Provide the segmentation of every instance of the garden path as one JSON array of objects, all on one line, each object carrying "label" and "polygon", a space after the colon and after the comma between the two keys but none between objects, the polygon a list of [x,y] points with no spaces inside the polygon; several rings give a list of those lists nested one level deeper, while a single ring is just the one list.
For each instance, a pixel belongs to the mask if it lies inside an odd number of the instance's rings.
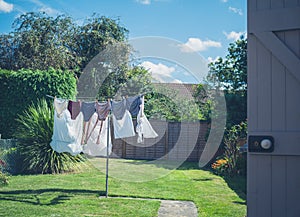
[{"label": "garden path", "polygon": [[194,203],[190,201],[181,201],[165,200],[161,200],[161,205],[158,212],[158,217],[196,217],[198,216],[197,209]]}]

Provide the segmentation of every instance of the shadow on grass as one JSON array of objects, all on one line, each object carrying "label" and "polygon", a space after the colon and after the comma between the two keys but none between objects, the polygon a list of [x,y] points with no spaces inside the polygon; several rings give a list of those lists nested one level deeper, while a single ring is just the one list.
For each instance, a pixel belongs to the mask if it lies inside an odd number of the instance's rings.
[{"label": "shadow on grass", "polygon": [[242,205],[246,205],[246,202],[234,201],[233,202],[233,203]]},{"label": "shadow on grass", "polygon": [[195,181],[211,181],[215,179],[212,178],[195,178],[191,180]]},{"label": "shadow on grass", "polygon": [[94,195],[99,196],[104,194],[106,192],[100,191],[87,190],[71,189],[65,189],[54,188],[50,189],[46,189],[28,190],[24,190],[4,191],[0,191],[0,200],[14,201],[19,202],[42,206],[47,206],[61,204],[68,200],[76,195]]},{"label": "shadow on grass", "polygon": [[[184,163],[179,166],[181,167],[178,167],[178,170],[187,170],[196,169],[200,169],[198,162],[184,162]],[[200,168],[203,170],[205,170],[204,168]]]},{"label": "shadow on grass", "polygon": [[223,177],[223,178],[231,189],[238,195],[241,199],[246,200],[247,191],[246,190],[247,187],[246,176],[245,176],[237,175],[239,176],[225,177],[227,176]]},{"label": "shadow on grass", "polygon": [[[180,170],[200,169],[199,168],[198,162],[183,162],[174,160],[156,159],[151,160],[137,159],[126,159],[114,158],[110,158],[110,160],[114,160],[120,163],[120,164],[135,165],[139,166],[140,165],[150,165],[154,166],[158,168],[163,168],[169,170],[173,170],[175,169]],[[100,159],[105,160],[104,158],[100,157],[96,158],[89,158],[91,159]]]}]

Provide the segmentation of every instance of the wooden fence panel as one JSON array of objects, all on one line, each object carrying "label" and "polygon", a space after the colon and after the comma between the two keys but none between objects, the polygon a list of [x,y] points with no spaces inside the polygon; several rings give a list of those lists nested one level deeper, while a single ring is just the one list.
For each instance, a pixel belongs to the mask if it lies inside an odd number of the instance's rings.
[{"label": "wooden fence panel", "polygon": [[153,160],[157,159],[174,160],[185,160],[187,161],[198,162],[206,143],[206,138],[208,131],[209,123],[205,122],[167,122],[156,120],[151,122],[152,126],[159,135],[159,138],[149,139],[144,139],[144,144],[137,144],[137,136],[123,139],[113,139],[113,144],[112,157],[118,157],[126,159],[134,159]]}]

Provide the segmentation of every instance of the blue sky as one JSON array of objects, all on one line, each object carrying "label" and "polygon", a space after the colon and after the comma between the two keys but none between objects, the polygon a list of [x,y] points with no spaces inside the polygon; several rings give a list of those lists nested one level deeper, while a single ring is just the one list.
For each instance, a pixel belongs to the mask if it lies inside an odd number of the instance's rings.
[{"label": "blue sky", "polygon": [[[31,11],[44,11],[53,16],[63,13],[73,17],[78,23],[82,23],[83,21],[94,13],[112,18],[119,18],[121,24],[129,30],[129,38],[132,39],[137,37],[152,36],[168,38],[180,42],[185,46],[181,47],[181,51],[187,53],[194,52],[201,56],[207,61],[213,60],[219,56],[224,57],[227,53],[227,48],[229,43],[237,39],[241,34],[245,34],[246,28],[246,0],[66,0],[62,1],[56,0],[0,0],[0,33],[7,33],[11,31],[11,24],[16,17],[23,13]],[[165,81],[175,81],[192,82],[188,76],[180,76],[179,71],[174,63],[164,61],[146,59],[144,64],[148,67],[167,73],[173,78]]]}]

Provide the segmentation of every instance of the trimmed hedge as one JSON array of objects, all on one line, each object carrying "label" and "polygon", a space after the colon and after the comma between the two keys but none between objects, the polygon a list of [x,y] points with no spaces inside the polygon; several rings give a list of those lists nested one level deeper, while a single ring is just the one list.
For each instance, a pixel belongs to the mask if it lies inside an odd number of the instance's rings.
[{"label": "trimmed hedge", "polygon": [[50,69],[46,71],[23,69],[22,70],[14,71],[0,70],[0,132],[3,138],[11,138],[17,125],[16,119],[18,115],[23,113],[32,103],[36,103],[38,99],[46,98],[48,102],[53,100],[46,97],[47,93],[49,95],[65,98],[73,99],[76,94],[76,79],[73,72]]}]

